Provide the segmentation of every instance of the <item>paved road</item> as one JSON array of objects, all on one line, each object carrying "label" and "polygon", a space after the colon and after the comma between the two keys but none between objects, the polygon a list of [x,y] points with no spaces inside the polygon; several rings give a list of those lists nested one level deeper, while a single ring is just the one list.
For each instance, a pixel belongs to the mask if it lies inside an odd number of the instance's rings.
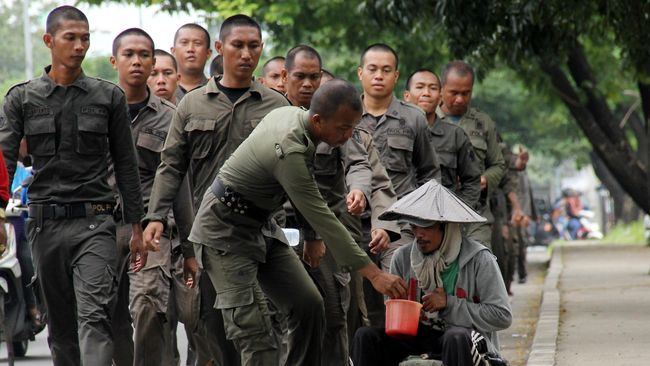
[{"label": "paved road", "polygon": [[511,327],[499,333],[499,338],[502,356],[509,361],[510,366],[525,366],[528,357],[536,328],[541,300],[542,289],[550,256],[546,247],[537,246],[528,248],[527,260],[528,278],[526,284],[518,284],[516,279],[511,288],[514,296],[510,297],[513,314],[513,322]]},{"label": "paved road", "polygon": [[[37,335],[35,342],[30,342],[27,357],[16,360],[16,365],[25,366],[51,366],[52,362],[49,349],[47,345],[47,328],[44,331]],[[186,339],[184,328],[180,326],[176,336],[178,336],[179,352],[181,355],[181,364],[184,365],[187,353],[187,337]],[[7,359],[6,346],[3,344],[0,350],[0,365],[7,364]]]}]

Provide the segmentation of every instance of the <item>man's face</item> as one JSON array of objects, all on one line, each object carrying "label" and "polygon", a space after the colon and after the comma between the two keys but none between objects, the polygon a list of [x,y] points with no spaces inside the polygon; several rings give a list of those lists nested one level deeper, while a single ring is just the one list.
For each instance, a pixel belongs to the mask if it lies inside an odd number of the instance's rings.
[{"label": "man's face", "polygon": [[284,67],[284,61],[278,59],[271,62],[266,66],[267,71],[264,76],[260,78],[260,82],[264,85],[268,87],[276,90],[284,94],[286,91],[285,85],[282,79],[282,71]]},{"label": "man's face", "polygon": [[396,67],[396,61],[395,57],[392,53],[378,50],[376,51],[372,50],[365,53],[364,62],[362,66],[358,68],[358,76],[361,82],[365,94],[369,95],[376,98],[382,98],[392,94],[399,76],[399,72]]},{"label": "man's face", "polygon": [[46,45],[51,51],[52,63],[57,64],[71,70],[80,68],[90,44],[90,36],[88,23],[83,21],[69,20],[61,20],[57,31],[53,34],[47,33],[43,36],[43,40]]},{"label": "man's face", "polygon": [[259,61],[262,51],[263,44],[258,29],[254,27],[244,26],[234,26],[230,31],[225,40],[216,42],[216,48],[223,57],[224,76],[227,75],[231,78],[242,81],[247,80],[251,80],[254,71]]},{"label": "man's face", "polygon": [[313,94],[320,85],[321,75],[321,66],[317,57],[309,57],[305,52],[301,52],[296,55],[292,70],[287,72],[286,68],[282,70],[282,77],[283,81],[286,86],[287,94],[288,98],[293,105],[309,108]]},{"label": "man's face", "polygon": [[337,112],[328,118],[322,118],[320,115],[316,114],[311,117],[315,125],[316,132],[320,141],[324,142],[333,147],[337,147],[343,145],[352,135],[355,126],[358,124],[361,117],[361,112],[355,111],[345,104],[344,106],[338,108]]},{"label": "man's face", "polygon": [[460,116],[464,115],[468,108],[471,100],[473,86],[473,82],[471,74],[463,76],[458,75],[453,69],[448,74],[446,83],[442,88],[442,102],[448,113],[453,116]]},{"label": "man's face", "polygon": [[211,54],[210,46],[207,41],[205,33],[201,30],[192,28],[182,28],[179,32],[175,43],[171,50],[178,63],[179,73],[194,73],[203,72],[205,65]]},{"label": "man's face", "polygon": [[176,70],[174,67],[173,60],[168,56],[158,56],[147,82],[150,89],[153,90],[154,94],[159,97],[167,100],[175,104],[175,92],[179,78]]},{"label": "man's face", "polygon": [[436,76],[430,72],[424,71],[415,74],[411,77],[409,89],[404,92],[404,100],[413,104],[417,105],[425,111],[428,115],[434,112],[440,101],[441,96],[440,89],[440,84]]},{"label": "man's face", "polygon": [[148,77],[151,75],[154,63],[152,44],[147,38],[140,35],[128,35],[121,38],[116,56],[111,56],[111,63],[118,72],[118,76],[120,85],[138,88],[146,85]]},{"label": "man's face", "polygon": [[434,225],[427,227],[421,227],[413,225],[412,226],[413,231],[418,247],[422,253],[429,254],[440,248],[444,235],[443,223],[435,223]]}]

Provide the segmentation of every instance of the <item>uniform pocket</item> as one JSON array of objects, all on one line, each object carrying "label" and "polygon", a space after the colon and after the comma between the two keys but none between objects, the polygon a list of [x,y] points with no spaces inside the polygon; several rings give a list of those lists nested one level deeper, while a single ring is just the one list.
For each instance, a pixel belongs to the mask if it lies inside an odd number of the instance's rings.
[{"label": "uniform pocket", "polygon": [[411,164],[414,140],[408,136],[400,135],[389,135],[387,139],[388,149],[388,154],[385,166],[387,170],[407,173],[411,168]]},{"label": "uniform pocket", "polygon": [[488,148],[487,143],[483,137],[481,136],[470,136],[470,141],[472,145],[473,146],[479,160],[479,161],[483,161],[487,155],[487,152]]},{"label": "uniform pocket", "polygon": [[217,119],[192,119],[185,125],[184,129],[188,135],[188,145],[192,147],[192,159],[204,159],[208,154],[212,145],[213,136],[217,123]]},{"label": "uniform pocket", "polygon": [[84,155],[99,155],[107,153],[107,145],[108,123],[107,117],[95,115],[85,115],[81,114],[77,121],[77,153]]},{"label": "uniform pocket", "polygon": [[217,293],[215,307],[221,310],[223,315],[226,335],[228,339],[236,339],[256,334],[269,332],[270,326],[268,319],[263,315],[261,305],[255,302],[254,289],[250,287],[248,288],[239,288]]},{"label": "uniform pocket", "polygon": [[316,146],[316,151],[313,163],[314,175],[327,176],[335,175],[338,168],[338,164],[341,164],[340,156],[334,148],[325,143],[321,143]]},{"label": "uniform pocket", "polygon": [[40,116],[25,121],[25,132],[29,153],[38,156],[51,156],[55,154],[56,150],[55,139],[56,127],[54,117],[49,115],[44,116]]},{"label": "uniform pocket", "polygon": [[138,153],[139,165],[143,168],[149,171],[155,171],[160,163],[160,154],[164,146],[164,138],[156,134],[143,131],[139,131],[136,143]]}]

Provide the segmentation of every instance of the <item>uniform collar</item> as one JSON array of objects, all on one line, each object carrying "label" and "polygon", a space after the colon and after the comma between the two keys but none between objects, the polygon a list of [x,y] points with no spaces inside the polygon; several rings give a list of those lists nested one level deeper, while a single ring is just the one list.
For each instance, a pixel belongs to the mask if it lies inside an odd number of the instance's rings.
[{"label": "uniform collar", "polygon": [[[59,85],[54,82],[48,75],[48,74],[51,69],[51,65],[49,65],[44,68],[44,72],[40,79],[44,83],[45,89],[45,98],[49,97]],[[87,78],[85,74],[82,69],[80,74],[75,81],[68,86],[74,86],[81,89],[85,92],[88,92],[89,90]]]},{"label": "uniform collar", "polygon": [[[436,108],[436,112],[437,118],[441,119],[444,118],[449,117],[442,111],[441,106],[439,106]],[[460,117],[461,119],[469,115],[472,109],[471,105],[470,107],[468,107],[465,113]]]},{"label": "uniform collar", "polygon": [[156,96],[147,85],[148,96],[149,95],[148,101],[146,107],[151,109],[155,111],[156,112],[160,109],[161,103],[162,103],[160,97]]},{"label": "uniform collar", "polygon": [[441,127],[441,123],[445,123],[439,118],[437,118],[433,125],[434,126],[427,126],[430,132],[435,135],[438,136],[443,136],[444,134],[444,130],[442,126]]},{"label": "uniform collar", "polygon": [[[398,119],[400,118],[399,111],[400,104],[400,100],[398,99],[393,95],[390,103],[385,113],[384,112],[384,116],[393,118]],[[361,99],[362,97],[363,112],[363,116],[367,115],[372,116],[366,111],[365,106],[363,103],[363,98],[364,100],[365,95],[362,94]]]},{"label": "uniform collar", "polygon": [[[208,81],[204,94],[219,94],[223,92],[218,88],[217,82],[222,79],[221,75]],[[263,86],[256,80],[252,80],[248,91],[251,95],[255,95],[260,99],[262,99],[262,90]]]}]

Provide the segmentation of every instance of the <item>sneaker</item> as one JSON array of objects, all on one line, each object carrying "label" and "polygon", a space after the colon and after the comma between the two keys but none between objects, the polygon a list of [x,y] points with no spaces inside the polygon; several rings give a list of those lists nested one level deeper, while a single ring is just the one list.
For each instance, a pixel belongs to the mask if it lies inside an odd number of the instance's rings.
[{"label": "sneaker", "polygon": [[522,277],[518,279],[518,283],[521,284],[525,284],[527,281],[527,277]]}]

